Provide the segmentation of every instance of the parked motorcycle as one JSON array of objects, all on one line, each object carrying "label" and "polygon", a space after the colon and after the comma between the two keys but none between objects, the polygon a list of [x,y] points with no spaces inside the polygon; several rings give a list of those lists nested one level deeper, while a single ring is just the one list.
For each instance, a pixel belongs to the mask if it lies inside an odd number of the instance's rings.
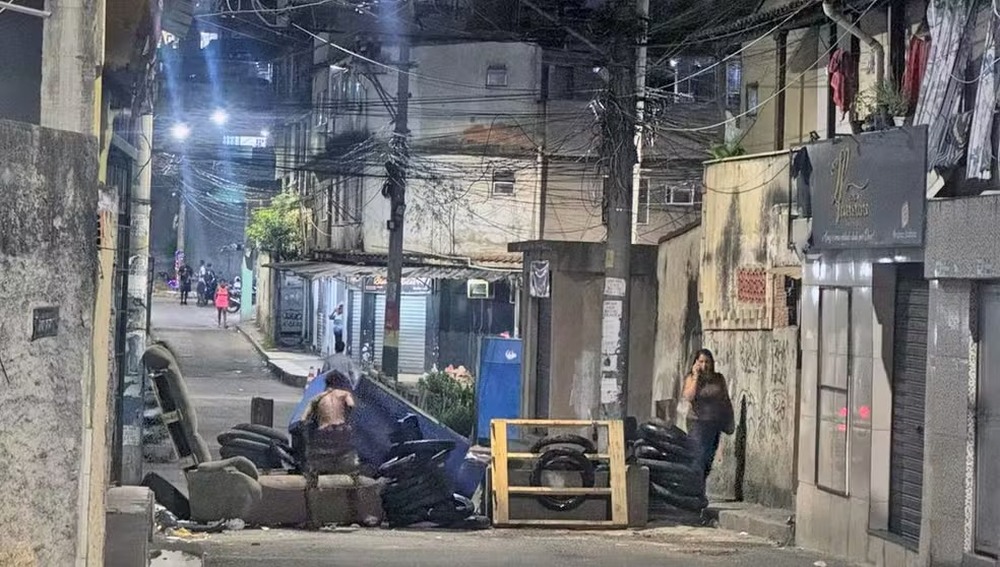
[{"label": "parked motorcycle", "polygon": [[241,290],[231,289],[229,295],[229,301],[228,312],[234,314],[239,312],[241,308]]}]

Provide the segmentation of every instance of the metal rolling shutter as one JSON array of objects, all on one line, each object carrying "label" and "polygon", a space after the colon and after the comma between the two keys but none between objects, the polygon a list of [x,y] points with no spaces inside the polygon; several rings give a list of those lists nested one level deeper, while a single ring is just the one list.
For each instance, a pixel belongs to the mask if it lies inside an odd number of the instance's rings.
[{"label": "metal rolling shutter", "polygon": [[423,295],[403,295],[401,299],[400,311],[399,368],[400,373],[417,374],[422,374],[425,368],[427,296]]},{"label": "metal rolling shutter", "polygon": [[924,424],[928,303],[928,285],[919,266],[901,266],[897,274],[895,302],[892,421],[890,465],[889,531],[916,545],[919,541],[922,503]]},{"label": "metal rolling shutter", "polygon": [[382,354],[384,339],[385,305],[385,294],[378,294],[375,300],[375,318],[374,322],[375,344],[375,351],[373,359],[381,368]]},{"label": "metal rolling shutter", "polygon": [[329,290],[326,279],[317,280],[317,284],[314,289],[317,291],[315,319],[316,319],[316,341],[317,351],[324,355],[329,355],[332,350],[332,346],[328,347],[326,342],[327,330],[327,321],[331,310],[328,306],[329,302]]},{"label": "metal rolling shutter", "polygon": [[362,299],[363,293],[359,290],[351,290],[349,293],[350,297],[349,300],[350,310],[348,314],[350,336],[348,340],[351,349],[352,357],[355,361],[359,361],[361,353],[360,344],[361,331],[362,309]]}]

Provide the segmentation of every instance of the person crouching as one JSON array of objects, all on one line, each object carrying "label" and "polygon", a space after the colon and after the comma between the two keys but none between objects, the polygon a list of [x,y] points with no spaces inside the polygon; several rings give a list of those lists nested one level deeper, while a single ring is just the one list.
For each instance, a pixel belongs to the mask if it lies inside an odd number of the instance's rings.
[{"label": "person crouching", "polygon": [[313,483],[318,475],[332,474],[357,475],[359,466],[358,457],[353,445],[351,428],[348,422],[355,403],[349,378],[335,369],[324,376],[325,390],[310,401],[302,420],[304,425],[306,457],[306,473]]}]

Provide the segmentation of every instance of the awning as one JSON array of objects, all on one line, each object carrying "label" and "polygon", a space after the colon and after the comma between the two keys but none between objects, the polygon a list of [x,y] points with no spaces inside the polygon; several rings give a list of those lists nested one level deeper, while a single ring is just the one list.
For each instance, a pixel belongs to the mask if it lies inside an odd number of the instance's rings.
[{"label": "awning", "polygon": [[[261,266],[281,271],[288,271],[307,279],[330,277],[342,279],[387,276],[387,268],[383,265],[362,265],[346,263],[303,261],[291,261],[266,264]],[[419,266],[404,266],[402,273],[403,278],[436,279],[452,279],[456,280],[477,279],[492,281],[505,279],[515,274],[520,274],[520,267],[507,269],[476,266],[446,265],[423,265]]]}]

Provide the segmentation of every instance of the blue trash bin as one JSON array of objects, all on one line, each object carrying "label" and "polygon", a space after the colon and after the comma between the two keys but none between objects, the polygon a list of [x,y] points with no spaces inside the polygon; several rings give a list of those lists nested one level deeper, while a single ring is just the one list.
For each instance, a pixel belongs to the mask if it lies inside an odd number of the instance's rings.
[{"label": "blue trash bin", "polygon": [[[490,422],[494,419],[512,419],[520,417],[521,390],[522,343],[520,339],[514,339],[495,337],[484,337],[481,344],[480,361],[476,390],[476,437],[479,444],[488,445],[490,437]],[[516,438],[515,432],[507,432],[511,438]]]}]

